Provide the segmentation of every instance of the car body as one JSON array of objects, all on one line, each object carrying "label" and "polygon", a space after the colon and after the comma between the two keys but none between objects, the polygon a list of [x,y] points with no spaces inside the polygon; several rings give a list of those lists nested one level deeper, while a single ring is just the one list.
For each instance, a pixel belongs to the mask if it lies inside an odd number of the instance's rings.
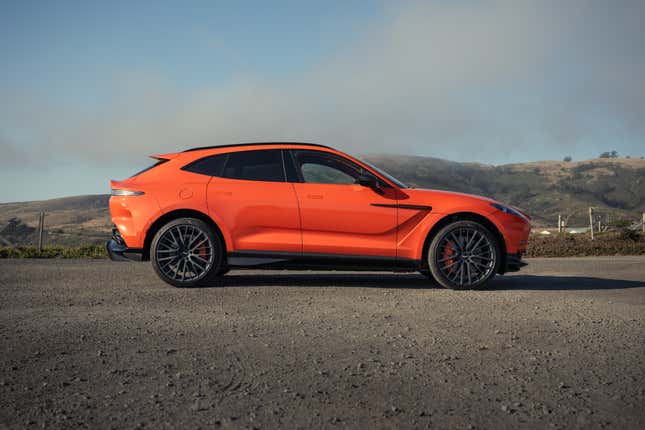
[{"label": "car body", "polygon": [[[376,167],[329,147],[315,144],[278,142],[228,145],[190,149],[186,151],[153,156],[157,164],[125,180],[111,182],[110,212],[114,224],[113,237],[107,244],[108,253],[113,260],[131,259],[152,260],[161,278],[176,286],[190,286],[214,280],[231,268],[294,268],[400,270],[419,271],[437,279],[442,285],[453,288],[475,288],[484,284],[497,273],[517,270],[522,266],[521,255],[525,251],[530,229],[529,217],[521,211],[487,198],[454,192],[410,188]],[[492,260],[484,264],[487,268],[484,282],[448,281],[432,268],[448,261],[461,269],[460,277],[468,277],[483,266],[476,260],[483,257],[468,250],[477,240],[491,245],[485,250]],[[455,230],[432,250],[433,242],[443,228],[461,223],[461,230]],[[197,231],[203,233],[209,250],[190,251]],[[159,269],[163,262],[186,279],[175,279]],[[155,240],[171,223],[187,219],[196,221],[176,225],[162,237]],[[205,264],[202,260],[208,260],[208,273],[196,275]],[[159,245],[168,256],[158,253]]]}]

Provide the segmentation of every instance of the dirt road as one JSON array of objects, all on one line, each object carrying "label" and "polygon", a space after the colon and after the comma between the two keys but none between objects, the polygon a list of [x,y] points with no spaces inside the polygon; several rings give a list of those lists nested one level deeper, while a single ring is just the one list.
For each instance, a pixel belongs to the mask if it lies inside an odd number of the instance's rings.
[{"label": "dirt road", "polygon": [[224,288],[176,289],[159,282],[149,264],[100,261],[0,260],[0,428],[139,428],[427,428],[645,428],[645,257],[618,257],[612,258],[534,259],[523,273],[499,278],[488,291],[455,292],[429,286],[426,279],[418,275],[257,272],[232,272]]}]

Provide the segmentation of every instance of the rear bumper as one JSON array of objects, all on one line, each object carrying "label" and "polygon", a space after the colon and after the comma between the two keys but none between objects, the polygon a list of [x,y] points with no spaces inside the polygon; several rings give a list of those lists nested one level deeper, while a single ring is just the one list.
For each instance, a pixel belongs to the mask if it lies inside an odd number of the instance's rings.
[{"label": "rear bumper", "polygon": [[529,264],[521,260],[522,254],[520,253],[516,254],[508,254],[506,255],[504,271],[503,273],[511,272],[515,272],[519,271],[523,267]]},{"label": "rear bumper", "polygon": [[109,258],[113,261],[142,261],[142,249],[128,248],[120,234],[117,228],[113,228],[113,233],[112,238],[106,244],[106,248]]},{"label": "rear bumper", "polygon": [[106,248],[109,258],[113,261],[142,261],[142,249],[132,249],[122,245],[119,245],[113,238],[106,243]]}]

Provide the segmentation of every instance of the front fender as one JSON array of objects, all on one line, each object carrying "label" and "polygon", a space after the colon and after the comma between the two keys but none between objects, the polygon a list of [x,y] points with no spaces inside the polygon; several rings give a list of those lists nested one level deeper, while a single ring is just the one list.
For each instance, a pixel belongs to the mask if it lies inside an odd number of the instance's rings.
[{"label": "front fender", "polygon": [[461,206],[453,208],[449,211],[442,210],[438,212],[432,211],[414,225],[406,225],[406,222],[400,224],[399,234],[397,242],[398,257],[419,260],[423,259],[424,248],[426,239],[434,227],[439,223],[447,218],[460,214],[472,214],[483,217],[492,222],[502,235],[504,235],[500,221],[491,216],[495,209],[488,210],[482,207],[473,207]]}]

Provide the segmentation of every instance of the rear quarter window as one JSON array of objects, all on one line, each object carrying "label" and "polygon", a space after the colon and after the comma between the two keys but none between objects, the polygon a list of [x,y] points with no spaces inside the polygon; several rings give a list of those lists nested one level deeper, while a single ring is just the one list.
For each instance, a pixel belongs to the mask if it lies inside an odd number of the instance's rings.
[{"label": "rear quarter window", "polygon": [[220,177],[222,176],[224,167],[228,158],[228,154],[219,154],[205,157],[192,162],[182,168],[182,170],[204,175]]}]

